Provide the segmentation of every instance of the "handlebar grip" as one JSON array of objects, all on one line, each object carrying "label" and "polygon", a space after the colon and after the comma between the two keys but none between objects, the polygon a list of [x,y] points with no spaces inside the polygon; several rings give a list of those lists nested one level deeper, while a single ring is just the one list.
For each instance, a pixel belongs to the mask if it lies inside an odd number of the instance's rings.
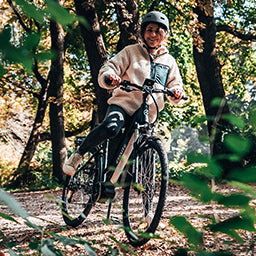
[{"label": "handlebar grip", "polygon": [[[177,98],[175,96],[175,94],[172,90],[168,89],[167,90],[167,95]],[[188,100],[188,96],[184,95],[183,95],[181,99],[186,100]]]},{"label": "handlebar grip", "polygon": [[105,83],[110,86],[112,84],[112,80],[108,77],[105,78]]}]

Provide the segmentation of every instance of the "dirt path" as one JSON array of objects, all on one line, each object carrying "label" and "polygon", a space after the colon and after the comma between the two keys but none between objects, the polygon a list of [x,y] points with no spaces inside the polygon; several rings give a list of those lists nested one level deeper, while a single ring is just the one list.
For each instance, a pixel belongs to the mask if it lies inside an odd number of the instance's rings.
[{"label": "dirt path", "polygon": [[[199,215],[206,215],[213,216],[213,211],[221,220],[237,214],[237,210],[224,210],[218,206],[214,205],[202,205],[189,196],[184,188],[176,185],[171,185],[168,194],[165,210],[161,222],[161,226],[157,232],[161,239],[152,239],[147,244],[140,248],[134,248],[129,245],[123,231],[118,224],[122,219],[121,204],[122,200],[122,189],[117,190],[116,202],[113,207],[111,216],[115,221],[108,225],[103,221],[106,217],[108,204],[98,204],[94,207],[89,215],[88,219],[77,228],[68,228],[63,221],[60,209],[48,196],[61,198],[61,190],[55,191],[49,191],[14,193],[13,195],[32,216],[30,220],[37,225],[44,227],[45,230],[54,232],[64,236],[69,236],[76,235],[85,240],[92,243],[96,251],[97,255],[118,255],[116,254],[110,254],[110,248],[114,249],[121,255],[133,255],[122,249],[113,239],[113,238],[127,246],[139,256],[144,256],[155,255],[153,256],[173,255],[177,248],[187,246],[186,239],[169,225],[169,217],[177,215],[186,216],[194,227],[198,228],[203,227],[207,222],[207,220],[199,217]],[[241,255],[251,256],[256,255],[256,235],[246,232],[241,233],[245,238],[246,243],[240,244],[227,236],[219,234],[216,238],[207,232],[204,236],[204,248],[210,251],[217,251],[221,249],[230,249],[230,255]],[[2,236],[0,238],[0,255],[9,255],[4,247],[4,238],[16,242],[18,247],[26,249],[31,238],[40,238],[40,233],[25,225],[21,218],[15,218],[20,224],[0,218]],[[60,248],[64,253],[64,255],[86,255],[85,251],[82,245],[75,247],[68,246]],[[5,205],[0,204],[0,212],[11,214]],[[222,191],[227,192],[230,188],[221,187]],[[67,230],[64,231],[60,226],[64,226]]]}]

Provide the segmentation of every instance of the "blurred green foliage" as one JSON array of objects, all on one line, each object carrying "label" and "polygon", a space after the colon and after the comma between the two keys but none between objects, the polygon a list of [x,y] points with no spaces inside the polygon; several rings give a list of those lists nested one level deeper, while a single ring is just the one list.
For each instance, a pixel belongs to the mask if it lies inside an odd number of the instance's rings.
[{"label": "blurred green foliage", "polygon": [[[199,150],[189,154],[190,149],[188,145],[182,154],[177,153],[172,156],[175,164],[170,171],[170,177],[176,182],[187,188],[194,197],[201,202],[218,204],[226,208],[234,208],[239,210],[238,215],[221,221],[214,217],[202,216],[210,222],[199,231],[184,217],[177,216],[170,219],[170,223],[187,237],[192,247],[182,252],[193,250],[204,256],[208,253],[201,249],[204,231],[209,230],[215,233],[222,232],[241,242],[240,229],[255,233],[255,205],[251,202],[256,198],[254,187],[250,185],[256,181],[255,171],[256,159],[256,111],[255,102],[256,60],[255,41],[244,41],[220,31],[217,35],[216,48],[221,67],[222,78],[232,114],[225,117],[235,126],[232,131],[228,130],[223,139],[230,153],[226,155],[218,156],[218,159],[210,158],[208,154]],[[93,91],[93,85],[90,80],[90,69],[87,62],[85,51],[78,26],[78,21],[86,25],[86,21],[72,14],[69,10],[73,8],[73,3],[67,1],[64,9],[54,1],[48,0],[42,3],[34,1],[16,0],[15,2],[22,12],[24,18],[29,24],[33,24],[29,33],[17,25],[18,21],[14,16],[1,26],[0,39],[0,81],[1,96],[14,94],[19,98],[23,98],[20,105],[29,108],[24,102],[31,104],[33,114],[35,104],[34,99],[28,100],[27,90],[33,93],[38,92],[39,86],[31,72],[35,59],[41,64],[41,69],[46,73],[48,67],[46,63],[54,57],[54,53],[49,51],[49,20],[53,20],[63,25],[66,37],[65,46],[66,51],[65,62],[65,113],[68,128],[78,127],[81,120],[91,121],[88,113],[92,107],[94,98]],[[181,108],[172,106],[166,103],[166,108],[161,114],[161,123],[167,122],[170,131],[184,124],[193,127],[199,128],[204,134],[206,118],[204,113],[200,90],[193,61],[193,49],[191,32],[195,24],[192,9],[193,1],[182,0],[173,2],[159,1],[155,8],[162,11],[170,18],[171,32],[167,47],[177,61],[184,81],[184,87],[189,98]],[[215,1],[215,17],[216,25],[229,24],[245,33],[255,30],[255,1]],[[61,255],[60,251],[53,246],[56,241],[73,246],[77,243],[83,244],[88,253],[95,254],[94,249],[86,242],[78,238],[68,238],[49,233],[31,223],[27,219],[27,212],[1,189],[0,194],[0,200],[19,216],[25,219],[27,224],[43,234],[47,234],[50,238],[39,240],[35,240],[28,246],[43,254],[49,254]],[[119,32],[113,3],[107,1],[97,6],[102,32],[109,55],[115,55]],[[34,171],[30,186],[34,181],[40,188],[48,188],[55,185],[51,175],[51,153],[48,146],[40,145],[35,157],[38,164],[33,167]],[[240,192],[232,192],[228,195],[215,191],[211,182],[216,181],[236,187]],[[220,180],[223,170],[218,164],[219,158],[235,163],[243,163],[237,168],[232,167],[224,180]],[[138,1],[138,6],[141,17],[150,8],[152,1]],[[0,163],[4,171],[1,175],[1,183],[5,185],[4,176],[13,169]],[[15,221],[11,216],[1,214],[0,217]],[[26,90],[22,91],[17,89],[23,83]],[[7,114],[12,106],[12,101],[5,110]],[[226,255],[226,252],[216,252],[216,255]],[[12,245],[7,243],[7,247],[12,251]],[[43,128],[48,129],[48,120]],[[176,140],[175,145],[180,146]],[[112,254],[116,251],[112,248]]]}]

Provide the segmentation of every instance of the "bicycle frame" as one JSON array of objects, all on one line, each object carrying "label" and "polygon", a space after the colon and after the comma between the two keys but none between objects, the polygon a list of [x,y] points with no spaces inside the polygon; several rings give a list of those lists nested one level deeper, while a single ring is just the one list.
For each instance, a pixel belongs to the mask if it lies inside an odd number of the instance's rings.
[{"label": "bicycle frame", "polygon": [[[143,102],[141,106],[137,112],[133,116],[132,121],[129,126],[125,128],[124,136],[125,136],[124,140],[120,144],[117,149],[114,160],[107,167],[113,167],[114,171],[111,177],[110,182],[114,184],[118,181],[123,169],[127,162],[132,152],[132,150],[137,148],[138,140],[141,133],[141,129],[144,128],[148,129],[150,127],[149,120],[149,107],[147,97],[149,94],[147,91],[143,93]],[[153,87],[154,81],[149,79],[146,79],[143,86]],[[136,174],[137,168],[137,164],[138,160],[136,160],[136,163],[133,163],[133,173],[135,173],[135,177],[139,176]],[[142,113],[142,118],[141,122],[137,122],[137,118],[140,110]],[[106,176],[104,180],[106,182]],[[135,181],[137,181],[136,177]]]},{"label": "bicycle frame", "polygon": [[[136,89],[141,90],[143,89],[143,102],[141,106],[132,117],[131,123],[125,128],[124,133],[124,140],[121,141],[116,150],[114,159],[109,163],[108,161],[108,157],[109,139],[101,145],[97,152],[103,160],[100,161],[101,165],[99,168],[99,175],[98,180],[101,184],[107,181],[107,175],[110,171],[111,168],[115,170],[111,176],[110,182],[114,184],[117,182],[125,165],[127,162],[131,153],[136,151],[140,144],[143,140],[144,136],[150,136],[146,133],[149,129],[152,131],[155,123],[158,118],[159,111],[157,103],[153,97],[157,111],[157,116],[154,122],[150,124],[149,121],[149,113],[148,96],[154,93],[166,93],[173,96],[173,92],[167,89],[168,88],[158,89],[154,88],[155,81],[150,79],[146,79],[143,86],[133,84],[128,81],[123,81],[120,88],[128,92],[135,89],[133,87]],[[137,181],[138,159],[134,158],[136,162],[132,164],[132,173],[135,174],[135,184]],[[140,121],[137,121],[137,119],[139,112],[142,113],[142,117]],[[185,95],[184,99],[188,99]],[[102,151],[100,154],[100,150]]]}]

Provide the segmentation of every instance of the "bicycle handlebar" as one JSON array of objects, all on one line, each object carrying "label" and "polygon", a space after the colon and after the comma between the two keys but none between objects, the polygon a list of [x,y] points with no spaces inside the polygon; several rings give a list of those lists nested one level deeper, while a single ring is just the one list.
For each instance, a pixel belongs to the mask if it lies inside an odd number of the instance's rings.
[{"label": "bicycle handlebar", "polygon": [[[164,87],[161,89],[152,87],[154,86],[155,81],[151,79],[146,79],[143,85],[140,85],[132,83],[129,81],[125,80],[120,83],[120,89],[130,92],[137,89],[144,92],[152,97],[153,100],[157,110],[157,116],[154,121],[154,122],[151,123],[152,127],[158,119],[159,115],[159,110],[158,105],[156,100],[153,96],[152,94],[155,93],[163,93],[176,98],[177,99],[175,96],[175,93],[170,89]],[[109,77],[104,79],[106,84],[111,85],[112,83],[112,81]],[[187,100],[188,98],[186,95],[182,96],[182,99]]]},{"label": "bicycle handlebar", "polygon": [[[148,91],[150,86],[145,83],[142,85],[135,84],[130,82],[131,81],[124,80],[119,84],[124,87],[120,87],[121,89],[126,91],[129,92],[133,91],[135,89],[133,87],[142,91]],[[175,93],[170,89],[166,88],[162,89],[152,88],[150,90],[151,93],[163,93],[168,95],[169,96],[174,97],[177,99],[175,96]],[[107,85],[111,85],[112,81],[108,76],[105,80],[105,82]],[[154,84],[154,80],[147,79],[147,81],[151,82],[151,86],[152,85]],[[187,100],[188,98],[188,96],[184,95],[182,97],[183,100]],[[132,87],[130,87],[131,85]]]},{"label": "bicycle handlebar", "polygon": [[[130,82],[131,81],[124,80],[119,84],[121,85],[120,89],[130,92],[134,90],[135,89],[131,87],[134,87],[142,91],[150,91],[150,93],[163,93],[169,95],[167,96],[175,97],[175,92],[174,94],[173,90],[166,88],[161,89],[153,88],[154,81],[149,79],[147,79],[147,83],[151,83],[149,85],[144,82],[144,84],[142,85],[135,84]],[[112,82],[111,79],[107,78],[105,80],[106,84],[111,85]],[[185,95],[183,95],[182,98],[183,100],[187,100],[189,98]],[[152,87],[149,89],[150,85]]]}]

